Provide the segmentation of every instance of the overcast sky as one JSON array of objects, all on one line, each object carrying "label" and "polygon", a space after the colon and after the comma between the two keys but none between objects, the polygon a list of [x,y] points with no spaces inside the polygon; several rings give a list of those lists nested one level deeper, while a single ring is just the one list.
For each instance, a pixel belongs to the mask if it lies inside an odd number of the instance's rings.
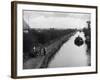
[{"label": "overcast sky", "polygon": [[56,28],[61,29],[61,28],[65,29],[70,28],[80,28],[87,27],[87,25],[86,21],[90,21],[91,17],[91,15],[87,13],[77,13],[65,12],[67,13],[63,12],[53,12],[39,11],[34,11],[24,10],[23,13],[23,18],[26,23],[32,28]]}]

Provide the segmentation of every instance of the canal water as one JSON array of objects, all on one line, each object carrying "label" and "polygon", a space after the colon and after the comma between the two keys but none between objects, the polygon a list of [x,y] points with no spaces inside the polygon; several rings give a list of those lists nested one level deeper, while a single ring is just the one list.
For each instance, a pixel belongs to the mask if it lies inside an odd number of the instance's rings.
[{"label": "canal water", "polygon": [[80,36],[85,42],[85,37],[83,32],[78,32],[80,31],[77,32],[65,43],[63,45],[60,49],[56,54],[53,59],[49,62],[48,67],[49,68],[64,67],[75,67],[88,66],[88,64],[90,60],[89,59],[89,55],[87,55],[86,49],[87,51],[87,46],[84,42],[84,44],[80,46],[75,45],[74,42],[74,41],[76,38],[76,37]]}]

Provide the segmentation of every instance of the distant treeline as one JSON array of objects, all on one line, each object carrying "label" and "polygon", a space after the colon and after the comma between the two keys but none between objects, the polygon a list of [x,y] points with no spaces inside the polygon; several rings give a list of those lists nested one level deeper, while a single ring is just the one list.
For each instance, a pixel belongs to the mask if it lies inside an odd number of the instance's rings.
[{"label": "distant treeline", "polygon": [[86,38],[85,43],[86,43],[89,50],[91,49],[91,28],[83,28],[83,32],[84,32]]}]

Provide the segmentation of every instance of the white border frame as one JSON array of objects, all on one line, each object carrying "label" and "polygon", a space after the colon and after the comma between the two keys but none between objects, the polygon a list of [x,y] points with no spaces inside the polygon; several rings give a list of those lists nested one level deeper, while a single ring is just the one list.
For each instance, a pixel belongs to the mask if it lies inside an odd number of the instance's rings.
[{"label": "white border frame", "polygon": [[[63,74],[66,73],[64,74],[74,73],[78,73],[91,72],[95,72],[96,70],[96,38],[95,40],[96,36],[96,10],[95,8],[91,8],[75,7],[71,7],[67,6],[69,7],[65,6],[67,7],[55,6],[41,5],[37,5],[31,4],[33,5],[28,4],[30,5],[26,4],[17,4],[17,76],[30,76],[45,75],[59,74]],[[91,40],[92,44],[91,45],[91,66],[89,67],[79,67],[67,68],[69,67],[65,68],[61,68],[45,69],[33,69],[23,70],[23,49],[22,51],[23,47],[23,28],[22,15],[22,11],[23,9],[30,10],[40,10],[51,11],[55,11],[70,12],[78,12],[87,13],[91,13]]]}]

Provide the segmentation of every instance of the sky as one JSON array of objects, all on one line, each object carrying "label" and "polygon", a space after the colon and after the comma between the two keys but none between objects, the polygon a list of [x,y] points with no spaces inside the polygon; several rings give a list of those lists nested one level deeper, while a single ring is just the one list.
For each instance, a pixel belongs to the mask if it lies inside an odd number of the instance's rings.
[{"label": "sky", "polygon": [[54,12],[50,11],[46,12],[48,11],[36,11],[32,10],[34,11],[30,10],[24,10],[23,13],[23,18],[26,23],[32,28],[54,28],[61,29],[76,28],[80,29],[86,27],[87,27],[87,23],[86,22],[91,20],[91,14],[87,13],[79,13],[75,12],[77,13],[73,12],[75,13],[71,12],[56,12],[52,11]]}]

